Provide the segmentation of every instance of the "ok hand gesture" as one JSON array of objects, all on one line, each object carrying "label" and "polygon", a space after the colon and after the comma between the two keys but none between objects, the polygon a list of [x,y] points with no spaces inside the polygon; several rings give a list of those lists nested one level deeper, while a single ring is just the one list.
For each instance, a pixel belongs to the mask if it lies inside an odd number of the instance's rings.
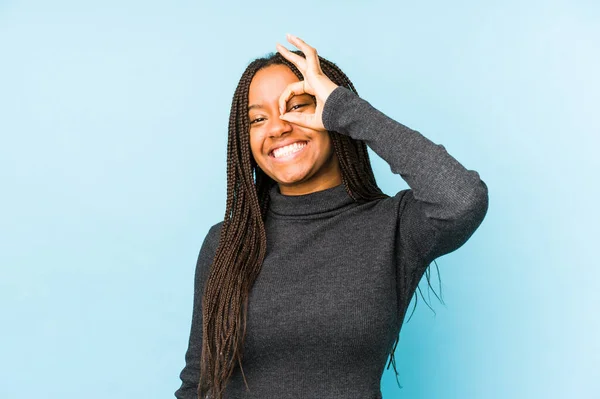
[{"label": "ok hand gesture", "polygon": [[[280,97],[279,104],[280,118],[289,122],[316,130],[321,131],[326,131],[322,119],[323,108],[326,100],[333,90],[338,86],[327,77],[321,69],[316,49],[310,46],[299,38],[287,33],[287,40],[303,52],[306,58],[299,55],[295,54],[277,42],[277,50],[281,55],[295,65],[304,77],[303,81],[295,82],[288,85]],[[285,113],[287,101],[293,97],[304,93],[307,93],[316,97],[316,108],[314,114],[294,112]]]}]

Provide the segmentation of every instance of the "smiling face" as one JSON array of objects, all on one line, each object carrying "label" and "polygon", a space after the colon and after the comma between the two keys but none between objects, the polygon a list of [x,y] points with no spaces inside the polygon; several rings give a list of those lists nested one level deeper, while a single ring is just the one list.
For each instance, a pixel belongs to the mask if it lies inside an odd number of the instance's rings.
[{"label": "smiling face", "polygon": [[[334,151],[329,134],[290,123],[279,118],[278,99],[289,83],[300,81],[286,65],[271,65],[258,71],[252,79],[249,90],[249,98],[250,145],[252,154],[260,169],[279,184],[280,192],[285,195],[300,195],[323,190],[341,184],[341,174],[337,157]],[[291,97],[286,106],[286,112],[315,112],[315,101],[309,94]],[[284,146],[273,153],[272,150]],[[287,147],[290,143],[298,143]]]}]

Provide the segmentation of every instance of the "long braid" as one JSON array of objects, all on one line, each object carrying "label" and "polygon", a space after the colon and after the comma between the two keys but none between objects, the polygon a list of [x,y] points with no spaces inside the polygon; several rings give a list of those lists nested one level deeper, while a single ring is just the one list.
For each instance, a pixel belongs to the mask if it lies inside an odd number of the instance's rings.
[{"label": "long braid", "polygon": [[[256,72],[270,65],[281,64],[288,66],[301,81],[303,76],[294,65],[278,53],[257,59],[248,65],[241,78],[233,96],[229,120],[227,154],[227,193],[226,208],[218,246],[204,288],[202,303],[202,351],[198,394],[200,399],[207,397],[222,399],[224,389],[235,368],[234,364],[237,359],[247,389],[249,390],[242,365],[243,350],[246,332],[249,293],[262,267],[267,245],[264,221],[269,207],[269,190],[276,182],[261,170],[252,156],[249,144],[249,123],[247,113],[249,86]],[[366,143],[330,130],[329,134],[335,153],[339,161],[342,183],[348,193],[357,203],[389,198],[377,185],[370,161]],[[357,93],[351,81],[335,64],[319,56],[322,71],[335,83]],[[397,374],[394,353],[399,337],[397,337],[391,352],[391,361]],[[305,56],[299,51],[293,51],[298,55]]]},{"label": "long braid", "polygon": [[[249,145],[243,134],[237,134],[247,130],[247,120],[246,113],[248,88],[256,69],[249,68],[241,79],[234,95],[229,123],[229,129],[227,159],[227,198],[225,215],[219,243],[205,287],[203,298],[203,336],[201,373],[198,389],[199,398],[203,398],[210,392],[220,398],[226,382],[233,372],[231,353],[233,348],[241,368],[243,340],[245,333],[247,302],[249,288],[260,270],[266,249],[266,236],[256,191],[253,187],[252,171],[250,167]],[[241,304],[244,310],[242,319]],[[225,359],[230,359],[225,366]]]}]

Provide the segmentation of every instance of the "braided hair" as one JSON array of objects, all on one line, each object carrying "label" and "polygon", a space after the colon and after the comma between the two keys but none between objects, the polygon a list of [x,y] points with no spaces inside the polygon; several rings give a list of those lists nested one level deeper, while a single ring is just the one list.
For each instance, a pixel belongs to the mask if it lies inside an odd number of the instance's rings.
[{"label": "braided hair", "polygon": [[[249,87],[254,76],[258,71],[271,65],[284,65],[290,68],[300,81],[304,79],[300,71],[279,53],[272,53],[264,57],[256,59],[249,64],[240,79],[233,97],[229,120],[227,154],[227,192],[226,209],[219,242],[205,286],[202,302],[203,315],[202,326],[203,333],[200,378],[198,389],[199,398],[204,398],[209,394],[216,399],[222,399],[224,389],[235,368],[234,364],[237,359],[247,390],[248,386],[242,367],[242,355],[245,337],[249,293],[254,282],[260,272],[266,251],[267,242],[264,222],[269,205],[269,190],[276,182],[259,168],[252,155],[249,142],[249,119],[247,114]],[[328,131],[339,162],[342,183],[349,196],[360,203],[389,198],[378,186],[371,166],[366,143],[333,131]],[[351,81],[335,64],[318,55],[322,71],[335,83],[357,93]],[[391,361],[397,374],[394,353],[399,337],[397,337],[391,353]],[[295,49],[294,53],[304,57],[301,51]]]}]

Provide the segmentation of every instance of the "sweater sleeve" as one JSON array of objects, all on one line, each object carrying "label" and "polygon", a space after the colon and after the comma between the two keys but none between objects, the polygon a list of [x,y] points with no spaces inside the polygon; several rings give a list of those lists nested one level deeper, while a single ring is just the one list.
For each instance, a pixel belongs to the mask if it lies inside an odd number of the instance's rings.
[{"label": "sweater sleeve", "polygon": [[[471,236],[483,220],[488,208],[488,189],[476,171],[468,170],[447,152],[444,146],[434,143],[419,133],[390,118],[370,105],[367,101],[343,86],[338,86],[327,99],[323,111],[323,122],[326,129],[348,135],[354,139],[362,140],[377,154],[389,164],[392,172],[401,176],[411,189],[399,191],[395,196],[398,203],[396,242],[401,252],[408,251],[426,266],[437,257],[456,250]],[[404,270],[404,273],[413,274],[415,270]]]},{"label": "sweater sleeve", "polygon": [[197,391],[200,375],[200,364],[202,349],[202,298],[204,290],[204,286],[217,248],[219,237],[219,227],[223,223],[221,222],[210,228],[202,244],[198,257],[195,270],[193,302],[193,306],[191,326],[187,350],[185,356],[185,365],[180,374],[180,378],[182,382],[180,387],[175,393],[175,397],[179,399],[198,399]]}]

